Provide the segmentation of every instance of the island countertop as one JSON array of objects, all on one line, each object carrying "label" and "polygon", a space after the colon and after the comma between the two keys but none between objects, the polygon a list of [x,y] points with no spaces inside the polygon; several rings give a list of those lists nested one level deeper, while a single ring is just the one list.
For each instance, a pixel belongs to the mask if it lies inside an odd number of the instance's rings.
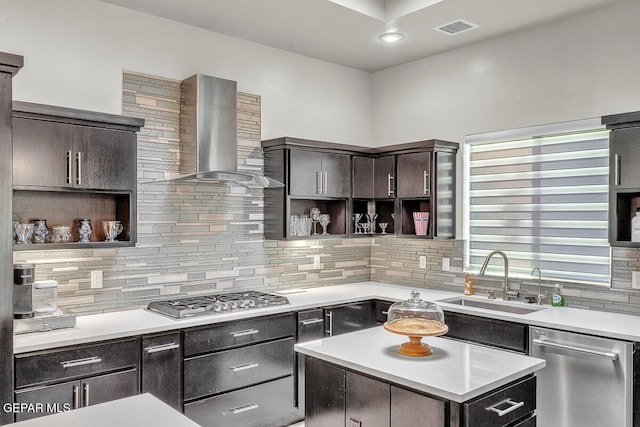
[{"label": "island countertop", "polygon": [[433,349],[433,355],[424,357],[412,357],[399,354],[398,347],[403,343],[408,341],[408,337],[391,333],[379,326],[369,329],[294,345],[296,351],[334,364],[422,392],[457,402],[462,403],[514,381],[545,367],[545,361],[523,355],[439,337],[424,337],[423,341]]}]

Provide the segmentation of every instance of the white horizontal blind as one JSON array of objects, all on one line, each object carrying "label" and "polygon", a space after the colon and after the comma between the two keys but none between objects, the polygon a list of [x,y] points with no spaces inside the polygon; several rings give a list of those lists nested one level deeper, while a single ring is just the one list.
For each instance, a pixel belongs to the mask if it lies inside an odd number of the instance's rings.
[{"label": "white horizontal blind", "polygon": [[[610,278],[610,251],[608,240],[608,130],[593,129],[567,133],[496,140],[474,136],[466,147],[467,189],[469,211],[466,219],[468,242],[466,261],[468,271],[478,271],[488,253],[496,248],[508,254],[510,276],[530,277],[533,267],[540,267],[544,278],[608,285]],[[491,261],[488,272],[503,274],[503,262]]]}]

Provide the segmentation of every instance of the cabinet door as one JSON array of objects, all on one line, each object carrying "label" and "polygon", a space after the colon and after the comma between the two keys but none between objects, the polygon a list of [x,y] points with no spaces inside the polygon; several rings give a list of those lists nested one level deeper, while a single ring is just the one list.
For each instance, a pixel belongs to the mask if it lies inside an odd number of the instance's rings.
[{"label": "cabinet door", "polygon": [[179,411],[182,407],[182,378],[180,342],[180,332],[175,332],[156,336],[142,337],[142,353],[141,386],[142,393],[148,392]]},{"label": "cabinet door", "polygon": [[92,377],[86,379],[81,381],[82,406],[88,406],[132,396],[139,394],[138,369],[131,369],[130,370]]},{"label": "cabinet door", "polygon": [[321,175],[322,167],[322,153],[312,151],[291,149],[289,153],[289,194],[292,196],[304,196],[313,197],[322,195],[322,179]]},{"label": "cabinet door", "polygon": [[374,159],[374,197],[378,199],[389,198],[395,197],[395,156],[382,156]]},{"label": "cabinet door", "polygon": [[348,155],[334,154],[329,154],[325,153],[322,157],[322,191],[324,196],[335,197],[349,197],[351,190],[350,158]]},{"label": "cabinet door", "polygon": [[637,167],[637,159],[640,158],[640,127],[630,127],[613,130],[610,134],[610,163],[611,187],[618,188],[640,187],[640,168]]},{"label": "cabinet door", "polygon": [[370,327],[376,326],[376,319],[375,304],[371,301],[345,305],[344,306],[332,307],[325,309],[325,318],[326,336],[332,336],[355,331]]},{"label": "cabinet door", "polygon": [[22,404],[43,405],[42,411],[22,411],[15,414],[15,421],[22,421],[28,419],[35,418],[54,413],[75,409],[81,405],[80,398],[80,381],[73,381],[60,384],[27,389],[23,391],[16,391],[15,396],[15,402]]},{"label": "cabinet door", "polygon": [[374,198],[374,158],[361,156],[352,156],[352,194],[353,198],[370,199]]},{"label": "cabinet door", "polygon": [[76,168],[74,176],[74,186],[81,188],[118,190],[135,190],[137,173],[137,157],[136,136],[133,132],[93,127],[76,126],[74,133],[75,142],[74,164]]},{"label": "cabinet door", "polygon": [[391,385],[391,408],[390,412],[391,426],[444,426],[446,420],[446,406],[444,401],[439,400]]},{"label": "cabinet door", "polygon": [[[390,425],[390,408],[389,404],[390,394],[390,385],[385,383],[347,370],[346,375],[346,426],[351,427],[389,427]],[[443,426],[444,424],[417,423],[415,424],[391,424],[395,426],[426,425],[436,425]]]},{"label": "cabinet door", "polygon": [[429,197],[431,194],[431,152],[421,152],[419,153],[402,154],[397,156],[397,167],[398,171],[397,180],[397,185],[398,197],[402,198],[413,197]]},{"label": "cabinet door", "polygon": [[324,314],[322,309],[313,309],[311,310],[302,311],[297,313],[298,324],[297,325],[297,343],[301,343],[322,338],[324,337],[325,328],[324,325]]},{"label": "cabinet door", "polygon": [[13,118],[13,186],[22,186],[71,187],[71,181],[73,160],[73,125],[55,122],[18,118]]},{"label": "cabinet door", "polygon": [[317,359],[305,357],[305,427],[345,427],[345,370],[339,368],[322,362]]}]

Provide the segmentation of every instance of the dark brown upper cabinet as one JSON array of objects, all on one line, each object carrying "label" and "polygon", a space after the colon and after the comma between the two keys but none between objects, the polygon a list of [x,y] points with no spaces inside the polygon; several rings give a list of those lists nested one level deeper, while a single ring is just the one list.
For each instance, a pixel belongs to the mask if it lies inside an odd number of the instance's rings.
[{"label": "dark brown upper cabinet", "polygon": [[432,151],[427,151],[418,153],[402,154],[397,156],[398,166],[398,197],[402,198],[409,197],[429,197],[431,194],[431,161]]},{"label": "dark brown upper cabinet", "polygon": [[352,161],[352,194],[353,198],[366,199],[389,199],[395,197],[395,155],[376,157],[353,156]]},{"label": "dark brown upper cabinet", "polygon": [[[70,243],[41,244],[36,248],[43,249],[67,247],[89,247],[105,243],[102,221],[119,220],[125,228],[115,241],[107,244],[117,246],[133,246],[136,239],[137,133],[144,124],[143,119],[52,106],[19,102],[14,102],[12,114],[13,132],[13,221],[31,222],[35,219],[46,219],[48,227],[65,225],[71,228],[72,238]],[[93,234],[89,243],[78,243],[77,229],[80,218],[92,220]],[[35,246],[15,244],[14,250],[35,249]]]},{"label": "dark brown upper cabinet", "polygon": [[289,153],[289,165],[291,173],[289,177],[289,195],[294,196],[325,197],[349,197],[350,189],[350,159],[348,155],[298,149],[291,149]]},{"label": "dark brown upper cabinet", "polygon": [[609,140],[609,242],[611,246],[634,247],[640,247],[640,243],[631,241],[631,222],[640,206],[640,170],[637,166],[637,162],[640,157],[640,111],[611,115],[602,117],[602,124],[605,124],[610,131]]}]

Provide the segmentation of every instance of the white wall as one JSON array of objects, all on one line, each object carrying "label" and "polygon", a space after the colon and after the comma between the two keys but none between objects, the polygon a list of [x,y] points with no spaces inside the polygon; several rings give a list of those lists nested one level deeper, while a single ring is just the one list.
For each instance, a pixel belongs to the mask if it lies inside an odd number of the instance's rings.
[{"label": "white wall", "polygon": [[371,145],[372,135],[370,74],[352,69],[198,29],[93,0],[0,0],[0,51],[24,55],[25,66],[14,80],[14,99],[121,114],[122,71],[127,70],[182,80],[196,72],[236,80],[240,91],[262,95],[262,130],[264,139],[291,136],[360,145]]},{"label": "white wall", "polygon": [[373,77],[373,93],[374,145],[384,145],[430,138],[439,138],[462,142],[465,135],[592,117],[640,109],[640,0],[621,1],[609,8],[498,38],[432,57],[375,73]]}]

